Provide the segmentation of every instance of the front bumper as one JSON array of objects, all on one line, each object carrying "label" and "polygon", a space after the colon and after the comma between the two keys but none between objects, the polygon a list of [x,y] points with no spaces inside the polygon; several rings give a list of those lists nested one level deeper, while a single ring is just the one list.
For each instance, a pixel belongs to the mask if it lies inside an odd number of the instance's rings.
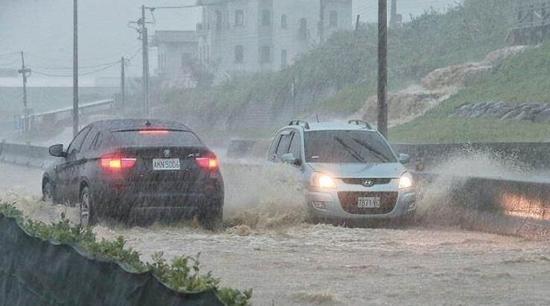
[{"label": "front bumper", "polygon": [[[400,190],[397,188],[376,188],[368,189],[360,187],[343,190],[326,191],[314,190],[307,191],[307,205],[310,215],[320,218],[329,219],[370,220],[396,219],[414,215],[416,210],[416,193],[414,189]],[[394,192],[398,193],[393,209],[386,213],[350,213],[343,208],[338,192],[369,192],[375,194],[378,192],[383,193]]]}]

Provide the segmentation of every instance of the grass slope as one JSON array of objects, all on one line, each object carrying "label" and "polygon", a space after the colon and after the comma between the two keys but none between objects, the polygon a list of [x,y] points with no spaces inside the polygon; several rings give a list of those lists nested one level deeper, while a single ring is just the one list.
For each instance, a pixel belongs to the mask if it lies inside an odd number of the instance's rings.
[{"label": "grass slope", "polygon": [[550,123],[534,123],[526,121],[483,119],[449,118],[449,114],[453,112],[458,106],[469,103],[493,101],[502,101],[510,103],[544,102],[550,104],[550,77],[550,42],[542,46],[527,51],[504,62],[490,74],[467,87],[438,107],[412,122],[391,129],[391,137],[393,141],[404,142],[442,142],[517,141],[550,141]]}]

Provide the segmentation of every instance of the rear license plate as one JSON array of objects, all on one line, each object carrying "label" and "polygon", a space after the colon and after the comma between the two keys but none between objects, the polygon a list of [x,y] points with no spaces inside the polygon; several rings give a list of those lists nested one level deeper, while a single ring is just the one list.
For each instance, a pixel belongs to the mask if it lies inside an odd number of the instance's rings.
[{"label": "rear license plate", "polygon": [[358,204],[358,208],[380,208],[381,204],[380,198],[378,197],[360,197],[359,196],[357,206]]},{"label": "rear license plate", "polygon": [[172,170],[179,170],[181,169],[180,160],[178,159],[153,159],[153,170],[167,171]]}]

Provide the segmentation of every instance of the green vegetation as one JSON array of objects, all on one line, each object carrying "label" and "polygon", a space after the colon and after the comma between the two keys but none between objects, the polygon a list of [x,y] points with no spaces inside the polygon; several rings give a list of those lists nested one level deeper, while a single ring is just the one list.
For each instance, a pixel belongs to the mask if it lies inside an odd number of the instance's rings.
[{"label": "green vegetation", "polygon": [[[336,33],[324,44],[302,56],[288,69],[278,72],[235,77],[218,86],[188,90],[174,91],[164,97],[171,114],[195,112],[204,116],[209,123],[236,122],[249,103],[264,104],[269,109],[280,111],[289,108],[290,103],[295,103],[295,112],[305,117],[315,114],[348,115],[355,113],[364,105],[368,97],[376,94],[377,52],[376,25],[363,25],[359,31]],[[484,119],[448,118],[458,106],[468,103],[498,101],[513,103],[536,102],[550,102],[550,96],[546,93],[550,85],[550,67],[548,60],[550,53],[550,43],[541,47],[532,49],[503,62],[491,72],[481,76],[457,94],[420,118],[391,130],[391,141],[401,142],[549,141],[550,125],[523,121]],[[515,18],[515,0],[467,0],[444,14],[430,11],[389,32],[389,62],[390,90],[398,90],[419,81],[434,69],[483,59],[488,53],[507,46],[506,39]],[[253,131],[244,131],[245,135],[251,137],[268,136],[273,128],[272,124],[279,126],[287,118],[282,115],[276,118],[279,124],[267,123]],[[237,128],[226,132],[240,134],[244,132]],[[209,125],[206,135],[212,130]]]},{"label": "green vegetation", "polygon": [[476,142],[521,142],[530,141],[535,142],[546,141],[550,141],[550,124],[535,123],[511,120],[481,119],[447,118],[423,117],[409,123],[390,129],[390,141],[397,143],[453,143]]},{"label": "green vegetation", "polygon": [[[324,44],[304,55],[296,61],[294,65],[280,72],[241,76],[235,76],[229,81],[217,86],[187,90],[177,90],[166,94],[163,98],[171,114],[194,112],[198,112],[210,121],[222,120],[228,116],[236,116],[249,103],[263,103],[275,109],[280,110],[290,103],[296,103],[298,113],[309,115],[317,113],[344,114],[351,114],[363,106],[368,96],[375,94],[377,63],[377,38],[375,25],[365,25],[359,31],[336,33]],[[389,56],[390,88],[397,89],[418,81],[433,69],[449,65],[483,58],[487,53],[504,46],[507,33],[512,21],[513,0],[468,0],[446,13],[427,12],[400,28],[389,32]]]},{"label": "green vegetation", "polygon": [[155,254],[151,263],[143,263],[140,259],[140,254],[134,250],[126,247],[123,237],[119,237],[113,241],[102,240],[98,242],[91,229],[72,226],[66,218],[59,222],[50,225],[25,219],[20,212],[14,206],[6,204],[0,204],[0,214],[17,220],[21,227],[30,235],[44,240],[81,247],[92,256],[106,260],[117,262],[130,268],[137,272],[151,271],[170,288],[180,292],[199,292],[209,290],[214,290],[222,302],[228,305],[243,306],[248,305],[253,292],[249,290],[243,292],[235,289],[218,287],[221,281],[210,274],[200,275],[200,264],[198,258],[183,256],[174,258],[169,264],[160,253]]},{"label": "green vegetation", "polygon": [[422,117],[404,125],[391,129],[391,140],[397,142],[463,142],[530,141],[550,141],[550,124],[525,121],[487,119],[449,118],[450,114],[459,106],[468,103],[495,101],[504,101],[508,103],[544,102],[550,104],[550,96],[548,92],[550,85],[550,66],[547,60],[550,56],[550,42],[542,46],[529,50],[504,62],[491,73],[471,84],[454,96]]}]

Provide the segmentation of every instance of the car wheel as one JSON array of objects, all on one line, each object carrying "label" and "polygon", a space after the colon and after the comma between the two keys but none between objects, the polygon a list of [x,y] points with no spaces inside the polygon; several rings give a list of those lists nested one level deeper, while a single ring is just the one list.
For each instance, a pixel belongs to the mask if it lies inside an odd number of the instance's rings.
[{"label": "car wheel", "polygon": [[52,183],[48,180],[44,183],[42,190],[43,195],[42,200],[45,202],[54,203],[54,188]]},{"label": "car wheel", "polygon": [[80,197],[80,222],[81,226],[86,227],[92,226],[96,224],[96,220],[95,216],[93,199],[89,187],[86,186],[82,189]]}]

